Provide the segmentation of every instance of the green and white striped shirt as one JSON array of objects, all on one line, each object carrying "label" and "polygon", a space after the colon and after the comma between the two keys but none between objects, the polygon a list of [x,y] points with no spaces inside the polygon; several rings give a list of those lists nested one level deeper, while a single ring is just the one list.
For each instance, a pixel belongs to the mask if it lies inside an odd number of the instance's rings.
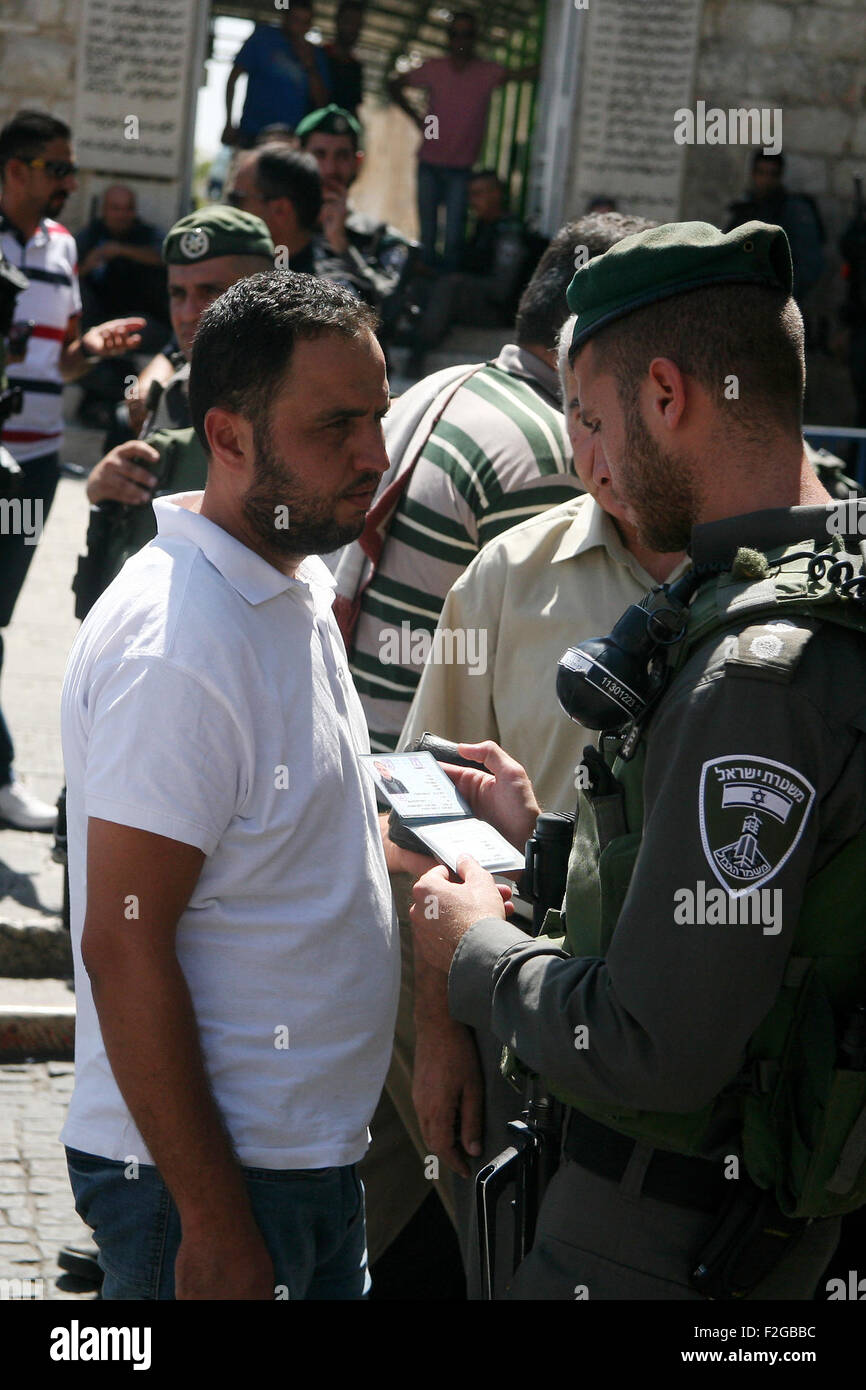
[{"label": "green and white striped shirt", "polygon": [[[574,471],[555,372],[533,354],[508,343],[495,361],[483,367],[458,388],[430,433],[392,519],[377,570],[363,594],[349,665],[368,720],[372,751],[394,750],[426,659],[479,667],[486,661],[487,633],[436,633],[438,619],[448,591],[488,539],[582,491]],[[391,412],[399,418],[399,401]]]}]

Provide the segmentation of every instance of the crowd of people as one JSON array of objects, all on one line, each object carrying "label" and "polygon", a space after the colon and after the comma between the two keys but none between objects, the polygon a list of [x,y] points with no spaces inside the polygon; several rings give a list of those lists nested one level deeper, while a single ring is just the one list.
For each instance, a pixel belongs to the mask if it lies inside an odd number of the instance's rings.
[{"label": "crowd of people", "polygon": [[[81,623],[61,697],[70,914],[77,996],[76,1084],[63,1134],[77,1211],[96,1234],[103,1298],[360,1299],[392,1260],[403,1298],[435,1279],[472,1297],[702,1299],[693,1269],[724,1216],[745,1254],[711,1270],[713,1297],[810,1299],[866,1193],[863,1154],[852,1169],[847,1134],[807,1133],[802,1143],[851,1177],[845,1199],[807,1185],[772,1126],[796,1086],[800,1011],[788,1007],[791,956],[812,962],[823,900],[811,890],[844,863],[858,887],[866,822],[866,742],[862,714],[866,623],[857,596],[802,556],[858,554],[851,535],[830,539],[832,503],[802,439],[805,330],[799,306],[822,270],[824,233],[815,203],[784,188],[781,157],[755,156],[747,199],[731,206],[726,229],[626,216],[601,197],[541,245],[513,213],[497,170],[476,168],[491,91],[534,75],[477,59],[473,15],[451,17],[448,53],[392,80],[390,93],[418,122],[420,243],[352,207],[350,192],[363,164],[362,69],[354,54],[364,6],[346,0],[332,45],[309,43],[310,6],[294,4],[276,26],[257,25],[231,68],[223,140],[235,150],[220,201],[185,214],[164,235],[139,217],[131,189],[105,188],[98,215],[73,239],[58,219],[76,180],[71,130],[54,117],[24,110],[0,131],[0,246],[29,282],[15,312],[31,329],[7,364],[24,397],[1,436],[46,517],[59,479],[64,383],[84,382],[83,420],[107,429],[106,448],[86,477],[91,520],[74,588]],[[385,792],[406,795],[398,761],[429,730],[460,746],[448,769],[468,809],[522,852],[543,812],[577,816],[572,854],[538,933],[526,880],[509,887],[464,855],[455,872],[401,843],[364,762],[371,754]],[[528,1077],[540,1079],[561,1121],[558,1170],[543,1195],[533,1247],[516,1269],[502,1201],[494,1269],[472,1181],[506,1147]],[[676,894],[708,879],[731,900],[771,881],[785,904],[778,931],[676,922]],[[853,888],[833,914],[851,970],[822,977],[826,1010],[866,1057]],[[49,830],[57,816],[15,777],[13,739],[0,713],[0,820],[22,829]],[[495,359],[423,374],[424,357],[457,322],[501,328],[506,341]],[[9,623],[35,547],[7,533],[0,538],[0,629]],[[783,1101],[756,1102],[744,1141],[742,1071],[759,1063],[786,1068]],[[474,661],[426,659],[433,633],[483,634]],[[402,343],[418,380],[391,404],[387,357]],[[761,1216],[784,1226],[786,1242],[754,1258],[747,1239]],[[642,614],[639,640],[592,646],[625,612]],[[403,96],[408,86],[429,92],[426,117]],[[241,72],[248,92],[236,125],[233,94]],[[767,576],[800,559],[778,588]]]}]

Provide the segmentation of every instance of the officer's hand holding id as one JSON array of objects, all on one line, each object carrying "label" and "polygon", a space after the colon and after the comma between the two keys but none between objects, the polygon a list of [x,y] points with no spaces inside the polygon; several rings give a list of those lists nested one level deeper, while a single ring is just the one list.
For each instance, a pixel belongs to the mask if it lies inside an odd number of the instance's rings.
[{"label": "officer's hand holding id", "polygon": [[522,847],[533,832],[540,810],[528,775],[523,767],[491,739],[477,744],[457,744],[460,755],[483,764],[489,770],[485,773],[442,762],[442,766],[478,819],[489,822],[513,845]]},{"label": "officer's hand holding id", "polygon": [[[510,886],[496,883],[492,876],[472,857],[464,855],[459,858],[457,868],[462,881],[452,882],[448,870],[444,865],[438,865],[418,879],[413,889],[413,903],[409,915],[413,925],[415,945],[431,966],[447,974],[461,937],[476,922],[489,917],[506,919],[513,914]],[[460,753],[464,754],[464,746],[460,744]]]}]

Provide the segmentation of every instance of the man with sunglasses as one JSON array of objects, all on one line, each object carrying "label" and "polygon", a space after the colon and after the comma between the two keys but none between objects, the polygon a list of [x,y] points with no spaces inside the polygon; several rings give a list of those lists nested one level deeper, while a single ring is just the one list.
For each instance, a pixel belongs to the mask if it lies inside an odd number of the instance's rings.
[{"label": "man with sunglasses", "polygon": [[[447,214],[442,269],[456,270],[462,246],[470,173],[480,151],[492,92],[507,82],[533,80],[538,74],[538,64],[514,70],[475,57],[476,21],[472,13],[461,11],[454,13],[448,31],[448,56],[427,60],[418,67],[388,80],[390,98],[413,120],[425,137],[419,149],[418,197],[421,238],[427,263],[435,266],[439,208],[443,205]],[[423,119],[402,94],[406,86],[428,88],[430,108]]]},{"label": "man with sunglasses", "polygon": [[[2,441],[24,471],[24,492],[43,526],[52,503],[59,473],[58,451],[62,438],[62,385],[84,375],[96,360],[118,356],[139,346],[142,318],[115,319],[80,332],[81,300],[76,272],[77,253],[73,236],[56,220],[76,185],[70,131],[64,123],[44,113],[22,110],[0,132],[0,248],[10,262],[25,273],[30,283],[18,299],[16,313],[20,321],[33,321],[25,358],[9,368],[10,380],[23,388],[23,408],[2,430]],[[0,822],[18,829],[49,830],[54,824],[55,808],[35,798],[13,775],[13,742],[0,712]],[[0,629],[9,623],[35,549],[34,536],[0,534]]]}]

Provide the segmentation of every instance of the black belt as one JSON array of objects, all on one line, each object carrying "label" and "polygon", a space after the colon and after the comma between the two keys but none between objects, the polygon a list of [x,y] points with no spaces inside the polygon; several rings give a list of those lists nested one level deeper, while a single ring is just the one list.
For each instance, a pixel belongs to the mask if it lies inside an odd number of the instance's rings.
[{"label": "black belt", "polygon": [[[729,1189],[721,1163],[655,1149],[645,1173],[641,1189],[641,1194],[675,1205],[714,1213],[720,1208]],[[600,1176],[616,1181],[621,1180],[638,1142],[590,1118],[573,1108],[568,1112],[562,1156]]]}]

